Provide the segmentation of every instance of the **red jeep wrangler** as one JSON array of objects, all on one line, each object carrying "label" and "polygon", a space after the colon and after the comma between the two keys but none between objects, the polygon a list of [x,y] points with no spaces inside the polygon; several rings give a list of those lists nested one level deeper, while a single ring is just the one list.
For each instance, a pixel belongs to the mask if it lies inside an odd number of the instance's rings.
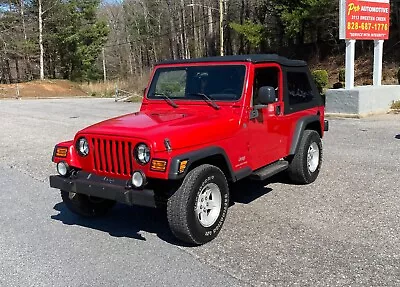
[{"label": "red jeep wrangler", "polygon": [[324,105],[305,62],[272,55],[241,55],[233,56],[167,61],[160,63],[155,67],[139,112],[126,115],[95,124],[78,132],[72,141],[59,143],[55,146],[52,161],[57,164],[58,175],[50,176],[50,186],[61,190],[61,195],[65,204],[72,212],[84,216],[96,216],[104,214],[117,202],[152,207],[166,207],[168,222],[173,234],[179,239],[194,244],[203,244],[215,238],[221,229],[227,214],[230,199],[229,188],[231,184],[247,177],[262,181],[282,171],[296,184],[308,184],[314,182],[320,171],[322,160],[322,137],[328,129],[328,122],[324,120]]}]

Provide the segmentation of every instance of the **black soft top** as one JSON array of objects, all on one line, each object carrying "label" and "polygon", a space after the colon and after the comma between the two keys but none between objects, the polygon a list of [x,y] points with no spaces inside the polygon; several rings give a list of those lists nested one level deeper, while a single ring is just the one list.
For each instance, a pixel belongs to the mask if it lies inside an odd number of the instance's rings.
[{"label": "black soft top", "polygon": [[242,62],[261,63],[274,62],[284,66],[293,67],[302,67],[307,66],[307,62],[300,60],[292,60],[285,57],[274,54],[253,54],[251,55],[241,55],[223,56],[219,56],[199,58],[188,59],[168,60],[162,61],[156,64],[164,64],[174,64],[195,63],[199,63],[220,62]]}]

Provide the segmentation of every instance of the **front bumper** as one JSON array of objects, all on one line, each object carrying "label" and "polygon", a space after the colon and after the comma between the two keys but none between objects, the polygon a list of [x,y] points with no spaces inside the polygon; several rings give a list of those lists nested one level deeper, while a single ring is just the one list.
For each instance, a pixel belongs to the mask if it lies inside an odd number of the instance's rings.
[{"label": "front bumper", "polygon": [[80,171],[67,178],[56,175],[50,176],[50,187],[59,189],[63,191],[76,193],[106,199],[114,200],[121,203],[129,205],[137,205],[149,207],[157,207],[158,203],[156,199],[154,190],[148,189],[134,189],[128,185],[126,181],[118,179],[103,177],[98,176],[94,174]]}]

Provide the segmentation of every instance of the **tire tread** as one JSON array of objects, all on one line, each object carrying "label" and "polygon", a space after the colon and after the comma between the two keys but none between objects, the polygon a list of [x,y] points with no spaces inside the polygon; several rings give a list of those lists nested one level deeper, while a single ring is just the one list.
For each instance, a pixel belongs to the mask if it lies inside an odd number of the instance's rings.
[{"label": "tire tread", "polygon": [[[320,137],[317,131],[313,130],[305,130],[301,139],[298,150],[294,156],[291,162],[287,171],[289,177],[291,181],[297,184],[308,184],[312,182],[310,178],[306,173],[307,166],[307,162],[303,156],[308,152],[308,145],[306,144],[309,139],[315,136]],[[322,147],[322,143],[320,140],[320,162],[322,162],[323,151],[321,147]],[[319,165],[317,173],[319,173],[320,166]]]},{"label": "tire tread", "polygon": [[191,189],[200,176],[209,169],[217,169],[223,176],[226,183],[226,178],[224,174],[220,169],[215,166],[207,164],[202,165],[197,167],[190,171],[185,178],[180,188],[169,198],[167,206],[167,216],[170,228],[175,237],[183,241],[193,243],[198,245],[203,243],[197,240],[196,240],[195,236],[191,233],[187,218],[188,218],[188,213],[187,209],[192,191]]}]

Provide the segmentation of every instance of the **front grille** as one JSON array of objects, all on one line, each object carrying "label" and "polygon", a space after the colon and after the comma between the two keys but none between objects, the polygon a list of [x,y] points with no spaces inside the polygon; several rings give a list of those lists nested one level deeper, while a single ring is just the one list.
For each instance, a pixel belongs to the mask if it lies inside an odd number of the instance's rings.
[{"label": "front grille", "polygon": [[104,139],[92,138],[91,140],[93,148],[93,166],[95,171],[117,175],[130,176],[133,168],[132,163],[133,158],[132,151],[132,143],[124,141]]}]

